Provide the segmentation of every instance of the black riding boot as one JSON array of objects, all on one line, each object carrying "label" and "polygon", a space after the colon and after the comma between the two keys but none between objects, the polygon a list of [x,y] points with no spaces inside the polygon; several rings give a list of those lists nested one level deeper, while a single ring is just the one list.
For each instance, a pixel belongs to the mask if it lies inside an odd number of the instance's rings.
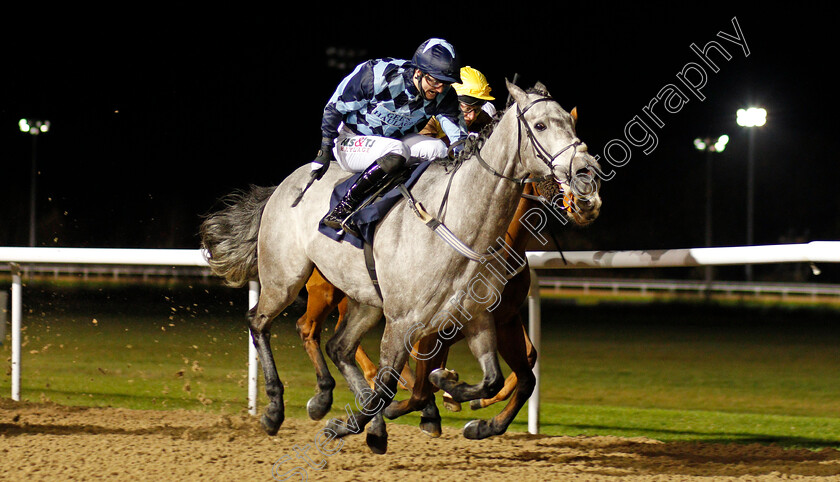
[{"label": "black riding boot", "polygon": [[365,170],[361,175],[348,189],[344,196],[330,213],[324,217],[323,222],[326,226],[336,229],[344,229],[343,223],[359,206],[362,202],[379,189],[391,178],[403,172],[406,168],[406,158],[396,154],[389,154],[378,159]]}]

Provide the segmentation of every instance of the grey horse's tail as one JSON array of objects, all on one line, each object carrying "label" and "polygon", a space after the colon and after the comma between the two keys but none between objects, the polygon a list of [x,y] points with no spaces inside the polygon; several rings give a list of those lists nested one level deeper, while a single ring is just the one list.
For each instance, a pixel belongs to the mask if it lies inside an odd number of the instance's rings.
[{"label": "grey horse's tail", "polygon": [[225,206],[218,211],[206,215],[200,227],[201,246],[206,252],[207,260],[214,274],[223,278],[228,286],[237,287],[243,286],[250,280],[256,279],[258,274],[257,255],[257,240],[262,213],[271,195],[276,187],[267,187],[251,186],[249,190],[235,192],[220,200]]}]

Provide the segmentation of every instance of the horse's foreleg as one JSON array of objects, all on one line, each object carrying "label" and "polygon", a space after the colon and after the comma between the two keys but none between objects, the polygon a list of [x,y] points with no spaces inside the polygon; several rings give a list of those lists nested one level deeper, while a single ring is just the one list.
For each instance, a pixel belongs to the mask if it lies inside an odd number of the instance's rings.
[{"label": "horse's foreleg", "polygon": [[351,300],[348,304],[347,316],[327,345],[327,353],[339,369],[356,397],[356,406],[361,412],[362,416],[357,412],[351,414],[351,408],[347,405],[348,418],[345,422],[335,419],[330,420],[327,427],[335,433],[337,437],[360,433],[367,423],[373,420],[368,437],[369,445],[376,452],[384,453],[387,437],[382,417],[378,410],[370,411],[364,408],[374,392],[367,383],[362,372],[355,363],[354,357],[361,338],[367,331],[378,323],[382,316],[382,311],[377,308],[361,305]]},{"label": "horse's foreleg", "polygon": [[[442,399],[443,404],[446,409],[452,412],[461,412],[461,403],[454,400],[450,394],[446,392],[443,392]],[[463,334],[459,332],[452,340],[450,340],[449,346],[451,346],[459,341],[463,339]],[[434,368],[445,368],[446,366],[449,351],[447,350],[441,363],[439,367]]]},{"label": "horse's foreleg", "polygon": [[[370,358],[361,346],[356,350],[355,358],[371,388],[375,388],[375,377],[377,373],[377,367]],[[414,374],[407,362],[403,367],[401,374],[401,382],[399,382],[399,388],[407,390],[411,390],[415,379]]]},{"label": "horse's foreleg", "polygon": [[[478,410],[508,399],[512,394],[518,383],[516,372],[512,372],[507,378],[502,389],[494,397],[477,400],[472,400],[469,407],[473,410]],[[527,334],[527,329],[522,325],[521,320],[515,325],[520,325],[523,331],[525,344],[526,356],[531,369],[536,364],[536,352]],[[514,340],[503,337],[499,337],[506,340],[500,344],[500,352],[503,351],[501,347],[507,344],[514,343]],[[497,326],[497,330],[502,331]]]},{"label": "horse's foreleg", "polygon": [[297,321],[296,328],[305,349],[316,370],[317,392],[308,402],[306,406],[309,417],[314,420],[319,420],[328,413],[332,405],[335,381],[330,372],[320,346],[320,337],[324,322],[329,314],[335,309],[344,298],[344,294],[321,276],[316,269],[306,284],[308,294],[307,307],[305,314]]},{"label": "horse's foreleg", "polygon": [[[374,378],[376,374],[376,366],[360,345],[356,350],[355,355],[355,359],[362,371],[365,379],[368,380],[369,385],[373,388]],[[338,320],[336,326],[337,331],[344,320],[347,314],[348,307],[348,303],[346,299],[343,299],[338,305]]]},{"label": "horse's foreleg", "polygon": [[409,399],[398,401],[394,401],[384,410],[383,415],[390,420],[414,411],[422,409],[420,427],[423,432],[433,437],[439,437],[441,433],[441,420],[440,415],[435,405],[434,394],[436,387],[429,381],[428,376],[434,369],[444,365],[450,341],[440,338],[437,333],[421,339],[413,350],[413,355],[416,359],[416,372],[417,376]]},{"label": "horse's foreleg", "polygon": [[[495,417],[489,421],[483,420],[473,420],[464,427],[464,437],[472,439],[482,439],[487,437],[504,433],[529,398],[533,391],[536,380],[532,370],[533,365],[536,360],[536,352],[530,342],[526,342],[527,337],[521,325],[521,318],[517,317],[517,323],[507,323],[499,326],[499,337],[506,341],[498,346],[499,352],[514,372],[516,383],[512,398],[504,409]],[[530,345],[530,354],[529,352],[526,345]],[[533,358],[528,356],[533,354]]]},{"label": "horse's foreleg", "polygon": [[372,390],[365,385],[357,382],[356,403],[357,411],[350,413],[345,421],[334,419],[326,427],[339,437],[352,433],[359,433],[368,422],[373,421],[367,435],[367,443],[373,452],[381,454],[387,452],[387,435],[381,412],[393,400],[400,377],[399,372],[393,367],[400,367],[406,362],[408,354],[404,347],[403,332],[392,328],[391,324],[387,322],[380,347],[380,368],[375,379],[375,389]]},{"label": "horse's foreleg", "polygon": [[450,394],[455,401],[462,402],[492,396],[502,388],[504,382],[497,356],[496,334],[492,316],[489,312],[481,311],[468,323],[463,326],[462,331],[472,353],[481,366],[484,376],[483,380],[478,384],[472,385],[457,381],[457,377],[453,372],[443,369],[436,369],[429,376],[430,381],[436,386]]},{"label": "horse's foreleg", "polygon": [[[361,346],[356,349],[355,358],[371,388],[375,388],[374,381],[377,371],[377,367]],[[414,382],[414,374],[407,362],[402,369],[401,378],[405,381],[405,385],[400,381],[400,388],[409,389]],[[348,307],[345,301],[338,305],[339,311],[339,320],[337,326],[341,323]]]},{"label": "horse's foreleg", "polygon": [[[377,366],[370,358],[361,346],[356,351],[355,358],[371,388],[375,388],[375,377],[377,373]],[[411,369],[410,365],[407,362],[403,367],[401,373],[401,380],[398,385],[400,389],[410,390],[414,383],[415,379],[414,373]]]},{"label": "horse's foreleg", "polygon": [[490,398],[478,399],[470,401],[470,408],[473,410],[478,410],[508,399],[511,395],[517,384],[517,378],[515,373],[511,373],[505,380],[503,387],[496,395]]},{"label": "horse's foreleg", "polygon": [[398,387],[405,390],[413,390],[413,387],[416,382],[415,373],[411,368],[408,359],[404,365],[400,374],[401,381],[398,383]]},{"label": "horse's foreleg", "polygon": [[[377,374],[375,383],[376,387],[371,397],[367,400],[364,409],[367,416],[373,411],[377,412],[375,420],[382,420],[382,412],[393,400],[399,383],[406,384],[396,369],[407,366],[408,353],[405,349],[406,330],[402,329],[406,324],[398,325],[387,323],[383,335],[380,345],[380,368]],[[381,433],[368,432],[367,445],[376,453],[385,453],[387,449],[387,434],[383,423]]]},{"label": "horse's foreleg", "polygon": [[361,370],[365,379],[367,380],[370,387],[373,388],[375,387],[374,383],[376,374],[376,366],[361,346],[359,346],[355,353],[355,359]]},{"label": "horse's foreleg", "polygon": [[[529,361],[532,368],[536,360],[536,354],[527,335],[526,329],[522,322],[520,309],[527,298],[531,285],[530,271],[526,268],[512,278],[505,286],[500,304],[493,312],[497,333],[509,333],[514,329],[522,330],[525,341],[525,348],[528,352]],[[491,398],[470,401],[470,407],[474,410],[486,407],[495,403],[506,400],[510,397],[518,382],[515,372],[509,375],[500,391]],[[521,339],[518,335],[511,337],[499,335],[500,351],[506,346],[513,350],[521,350]],[[522,253],[524,257],[524,248]]]}]

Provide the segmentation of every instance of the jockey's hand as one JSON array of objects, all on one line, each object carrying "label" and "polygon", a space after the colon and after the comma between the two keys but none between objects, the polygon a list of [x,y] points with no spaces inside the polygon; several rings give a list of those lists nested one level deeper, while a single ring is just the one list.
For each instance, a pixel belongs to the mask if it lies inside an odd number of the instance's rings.
[{"label": "jockey's hand", "polygon": [[465,140],[461,140],[456,142],[449,146],[448,151],[448,157],[453,160],[457,158],[460,153],[464,150],[465,146]]},{"label": "jockey's hand", "polygon": [[331,162],[334,158],[331,145],[323,144],[316,157],[311,163],[312,171],[311,176],[318,180],[320,180],[327,171]]}]

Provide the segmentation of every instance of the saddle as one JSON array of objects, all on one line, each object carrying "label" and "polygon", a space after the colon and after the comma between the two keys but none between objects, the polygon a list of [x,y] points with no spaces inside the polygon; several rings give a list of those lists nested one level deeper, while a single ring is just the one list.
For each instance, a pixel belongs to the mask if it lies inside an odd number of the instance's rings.
[{"label": "saddle", "polygon": [[[319,222],[319,232],[338,242],[346,241],[357,248],[364,249],[365,244],[372,244],[376,225],[402,197],[400,185],[402,185],[409,189],[413,186],[432,161],[425,161],[411,166],[401,175],[389,180],[385,186],[362,203],[360,207],[350,216],[348,224],[356,230],[336,230],[325,225],[323,221]],[[335,186],[330,199],[330,211],[334,208],[343,197],[349,187],[354,183],[361,173],[357,173]]]}]

